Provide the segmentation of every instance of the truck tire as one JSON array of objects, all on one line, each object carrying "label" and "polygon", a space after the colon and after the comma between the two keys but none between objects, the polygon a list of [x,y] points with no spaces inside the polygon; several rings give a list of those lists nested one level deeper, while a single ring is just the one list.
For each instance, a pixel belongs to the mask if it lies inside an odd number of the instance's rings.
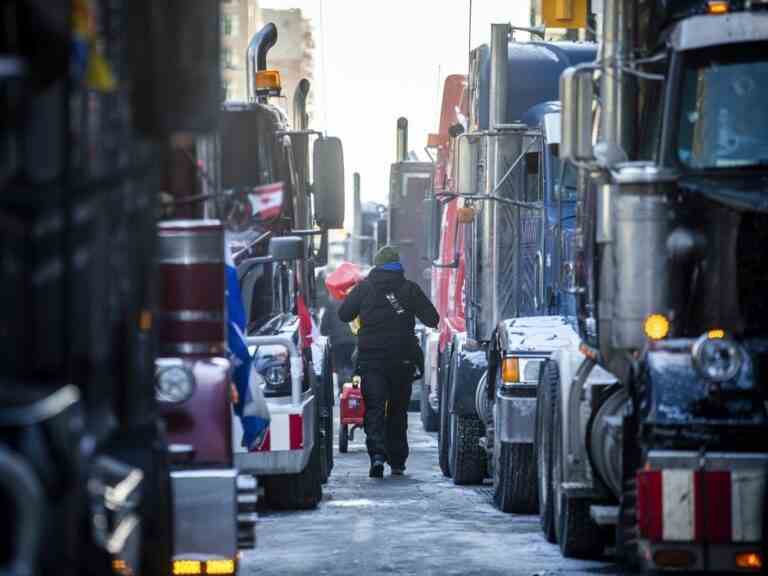
[{"label": "truck tire", "polygon": [[423,378],[421,383],[420,404],[420,408],[421,420],[423,428],[426,432],[436,432],[439,428],[439,415],[434,411],[429,403],[429,390]]},{"label": "truck tire", "polygon": [[297,474],[288,474],[263,477],[266,504],[269,508],[279,510],[299,510],[314,509],[322,498],[321,469],[321,449],[318,442],[313,448],[308,464],[304,470]]},{"label": "truck tire", "polygon": [[541,529],[547,541],[551,543],[556,543],[554,516],[554,499],[552,474],[553,464],[552,435],[553,428],[554,412],[559,396],[559,371],[556,362],[547,359],[541,369],[537,391],[536,419],[534,445],[537,457],[537,472],[538,506]]},{"label": "truck tire", "polygon": [[591,500],[584,498],[578,498],[571,496],[562,489],[564,477],[564,461],[562,436],[563,424],[562,407],[556,401],[554,410],[553,443],[553,485],[555,533],[562,555],[567,558],[595,558],[600,556],[604,548],[600,529],[594,522],[590,515]]},{"label": "truck tire", "polygon": [[320,420],[320,427],[323,450],[323,458],[322,483],[327,483],[333,468],[334,463],[333,432],[334,427],[333,408],[334,404],[332,371],[331,362],[331,351],[327,348],[325,352],[325,356],[323,365],[322,384],[322,388],[319,398],[321,399]]},{"label": "truck tire", "polygon": [[498,449],[494,451],[494,456],[498,455],[498,460],[494,462],[494,505],[500,510],[507,513],[534,514],[538,509],[538,498],[536,480],[536,468],[535,453],[532,444],[498,442]]},{"label": "truck tire", "polygon": [[478,442],[485,432],[483,423],[475,416],[464,416],[452,414],[448,416],[450,421],[450,439],[449,456],[450,468],[454,484],[458,485],[481,484],[486,474],[485,452]]},{"label": "truck tire", "polygon": [[339,453],[347,453],[348,449],[349,433],[348,426],[340,422],[339,427]]},{"label": "truck tire", "polygon": [[451,369],[453,358],[451,353],[447,366],[441,369],[438,374],[439,418],[438,450],[439,464],[442,472],[445,477],[450,478],[451,476],[449,453],[450,443],[449,416],[448,400],[449,394],[448,386],[450,381]]}]

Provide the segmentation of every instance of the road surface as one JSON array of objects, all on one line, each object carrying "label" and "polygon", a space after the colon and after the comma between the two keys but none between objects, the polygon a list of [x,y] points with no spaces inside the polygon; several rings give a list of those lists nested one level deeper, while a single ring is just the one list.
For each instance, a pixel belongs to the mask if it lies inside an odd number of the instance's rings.
[{"label": "road surface", "polygon": [[621,568],[606,562],[564,560],[557,547],[546,542],[541,534],[538,517],[503,514],[491,505],[491,486],[459,487],[442,476],[437,461],[436,435],[424,433],[417,413],[409,413],[410,455],[406,477],[391,477],[387,466],[384,480],[368,479],[368,461],[362,431],[357,432],[347,454],[336,456],[332,477],[324,488],[324,498],[317,510],[304,512],[262,512],[257,526],[257,548],[243,556],[241,575],[329,574],[365,576],[373,574],[464,575],[521,575],[532,576],[622,574]]}]

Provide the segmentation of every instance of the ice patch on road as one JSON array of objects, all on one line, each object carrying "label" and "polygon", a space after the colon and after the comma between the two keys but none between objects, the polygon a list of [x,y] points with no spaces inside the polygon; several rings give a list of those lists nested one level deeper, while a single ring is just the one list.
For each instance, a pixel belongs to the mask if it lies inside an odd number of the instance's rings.
[{"label": "ice patch on road", "polygon": [[330,500],[325,502],[325,506],[346,508],[355,507],[363,508],[374,507],[384,507],[401,506],[411,504],[415,504],[419,502],[418,500],[400,500],[394,501],[363,499],[350,499],[348,500]]}]

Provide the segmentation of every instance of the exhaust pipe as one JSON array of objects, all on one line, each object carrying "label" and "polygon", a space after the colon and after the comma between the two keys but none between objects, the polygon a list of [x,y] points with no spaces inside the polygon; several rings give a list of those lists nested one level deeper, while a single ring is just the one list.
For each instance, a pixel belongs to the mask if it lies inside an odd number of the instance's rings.
[{"label": "exhaust pipe", "polygon": [[404,117],[400,117],[397,121],[396,152],[396,161],[401,162],[407,161],[408,157],[408,120]]},{"label": "exhaust pipe", "polygon": [[506,122],[508,68],[508,39],[510,31],[510,24],[491,24],[491,56],[490,100],[489,105],[490,115],[488,127],[492,130]]},{"label": "exhaust pipe", "polygon": [[[274,23],[268,23],[258,32],[253,36],[246,50],[246,65],[247,87],[248,100],[251,101],[253,88],[252,83],[252,79],[257,71],[265,70],[267,65],[267,52],[276,44],[278,37],[277,28]],[[265,97],[259,101],[266,101]]]},{"label": "exhaust pipe", "polygon": [[310,81],[304,77],[298,84],[294,93],[293,102],[293,122],[294,130],[304,131],[308,129],[308,116],[306,110],[307,99],[310,91]]}]

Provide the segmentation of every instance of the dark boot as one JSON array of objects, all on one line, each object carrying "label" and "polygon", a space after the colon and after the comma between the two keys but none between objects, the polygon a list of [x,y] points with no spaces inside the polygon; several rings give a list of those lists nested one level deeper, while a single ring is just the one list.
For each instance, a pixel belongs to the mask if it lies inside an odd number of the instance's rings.
[{"label": "dark boot", "polygon": [[377,455],[372,457],[371,462],[369,473],[369,477],[374,478],[383,478],[385,460],[386,459],[382,456]]}]

